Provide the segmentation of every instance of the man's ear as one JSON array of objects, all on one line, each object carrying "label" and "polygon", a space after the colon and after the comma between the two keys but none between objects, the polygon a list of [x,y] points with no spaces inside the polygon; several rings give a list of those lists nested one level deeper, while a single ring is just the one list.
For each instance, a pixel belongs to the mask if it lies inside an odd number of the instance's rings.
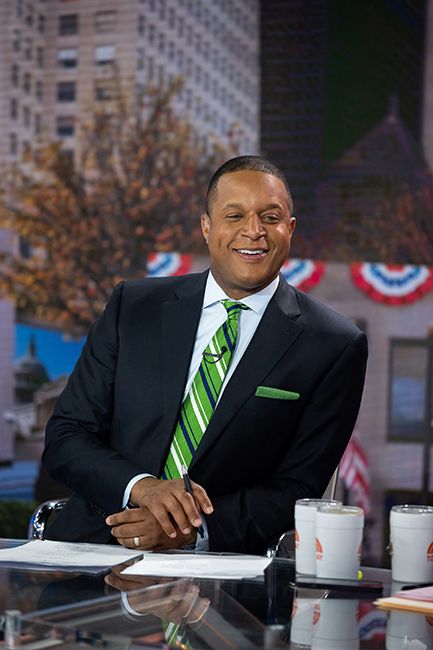
[{"label": "man's ear", "polygon": [[201,216],[201,227],[203,236],[207,244],[209,234],[210,224],[210,218],[208,214],[204,212]]}]

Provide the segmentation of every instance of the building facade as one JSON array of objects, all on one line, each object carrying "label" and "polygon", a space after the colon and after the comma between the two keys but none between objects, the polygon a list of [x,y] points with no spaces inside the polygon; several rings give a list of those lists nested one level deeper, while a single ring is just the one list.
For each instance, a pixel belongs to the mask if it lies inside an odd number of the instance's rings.
[{"label": "building facade", "polygon": [[0,5],[0,161],[18,161],[22,154],[37,138],[60,139],[68,150],[76,149],[79,123],[87,118],[96,107],[113,96],[113,69],[121,81],[124,91],[139,90],[150,84],[163,87],[180,75],[184,80],[184,87],[174,101],[179,114],[186,117],[199,135],[207,138],[214,135],[223,144],[235,135],[242,153],[257,153],[259,140],[259,0],[223,0],[123,0],[121,6],[117,0],[3,0]]}]

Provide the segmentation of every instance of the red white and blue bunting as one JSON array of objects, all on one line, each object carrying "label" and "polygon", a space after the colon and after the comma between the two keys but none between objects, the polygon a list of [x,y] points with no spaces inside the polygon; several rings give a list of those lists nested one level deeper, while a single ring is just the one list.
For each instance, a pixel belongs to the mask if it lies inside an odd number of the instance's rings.
[{"label": "red white and blue bunting", "polygon": [[149,277],[173,276],[186,274],[190,271],[191,267],[192,256],[188,254],[170,253],[152,253],[148,255],[147,262],[147,271]]},{"label": "red white and blue bunting", "polygon": [[283,276],[289,284],[305,292],[318,284],[321,280],[325,270],[325,264],[321,262],[317,262],[312,260],[307,259],[303,260],[299,259],[291,259],[284,264],[281,270]]},{"label": "red white and blue bunting", "polygon": [[352,263],[351,272],[355,286],[370,297],[374,301],[393,306],[400,306],[417,301],[433,288],[433,267],[408,265],[391,265],[368,263]]}]

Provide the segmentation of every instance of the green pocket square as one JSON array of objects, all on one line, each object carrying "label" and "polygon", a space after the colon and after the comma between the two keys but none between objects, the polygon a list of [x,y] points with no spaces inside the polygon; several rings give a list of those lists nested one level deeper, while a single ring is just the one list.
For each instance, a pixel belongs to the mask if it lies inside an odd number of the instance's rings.
[{"label": "green pocket square", "polygon": [[264,386],[260,386],[256,388],[255,396],[260,397],[275,399],[284,400],[297,400],[301,397],[299,393],[276,388],[268,387]]}]

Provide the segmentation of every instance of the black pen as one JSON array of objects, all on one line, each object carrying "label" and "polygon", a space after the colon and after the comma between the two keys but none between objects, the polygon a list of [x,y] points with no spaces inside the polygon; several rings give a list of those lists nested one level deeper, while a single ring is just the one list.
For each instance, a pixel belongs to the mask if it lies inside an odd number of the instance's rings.
[{"label": "black pen", "polygon": [[[187,468],[186,467],[182,465],[182,473],[184,484],[185,491],[193,497],[193,492],[191,482],[189,477]],[[197,526],[197,530],[201,538],[204,538],[204,530],[202,525]]]}]

